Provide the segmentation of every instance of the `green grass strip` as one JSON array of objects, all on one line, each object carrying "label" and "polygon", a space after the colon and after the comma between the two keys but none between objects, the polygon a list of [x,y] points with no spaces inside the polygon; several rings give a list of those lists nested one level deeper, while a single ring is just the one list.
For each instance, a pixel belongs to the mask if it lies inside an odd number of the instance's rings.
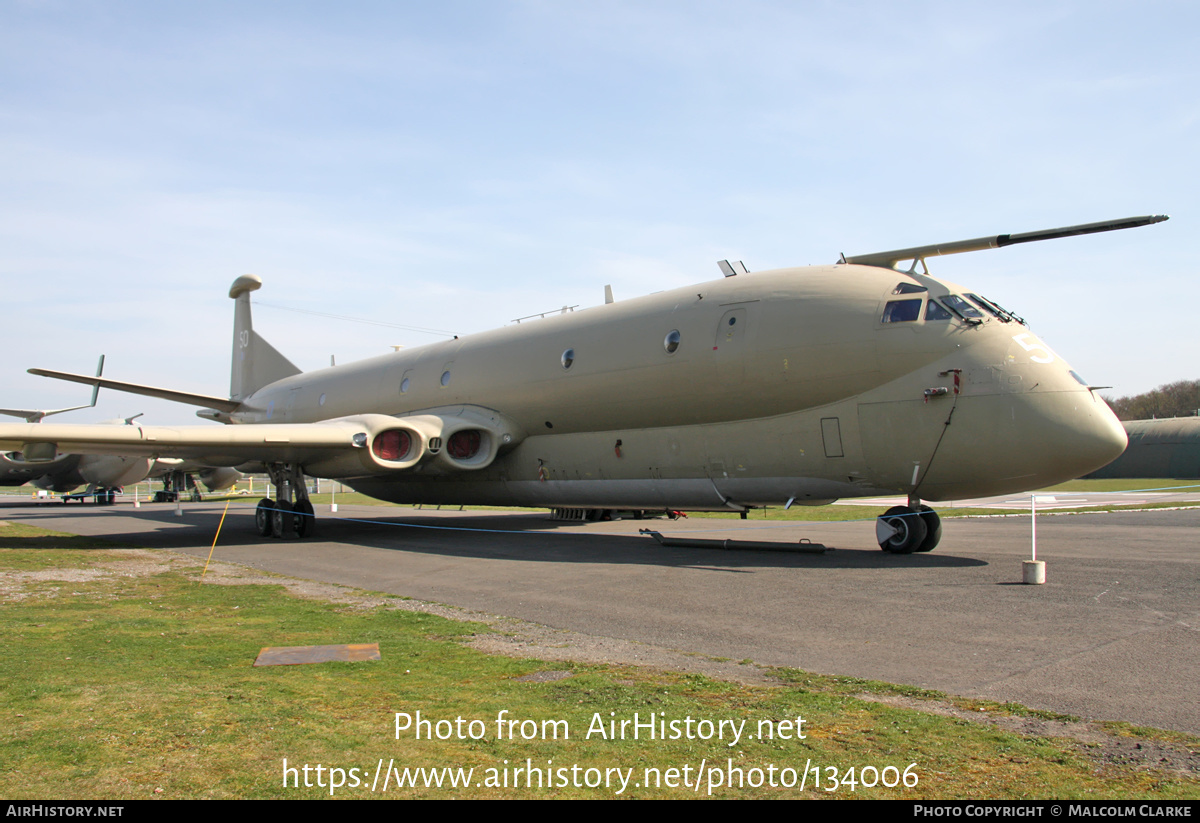
[{"label": "green grass strip", "polygon": [[[552,663],[480,653],[463,644],[483,626],[389,607],[398,597],[368,609],[294,597],[279,585],[199,582],[200,561],[171,553],[138,551],[12,524],[0,527],[0,634],[6,642],[0,661],[0,706],[7,721],[0,736],[0,795],[12,799],[420,797],[439,798],[759,797],[974,798],[1200,798],[1200,783],[1177,774],[1097,762],[1078,744],[1015,734],[986,725],[863,699],[862,694],[930,697],[915,690],[787,670],[776,687],[743,686],[692,675],[618,666]],[[252,663],[262,647],[378,642],[383,661],[255,668]],[[620,722],[654,716],[675,739],[620,736]],[[388,767],[389,788],[371,787],[380,763]],[[413,733],[418,712],[429,724],[421,740]],[[1022,712],[1020,707],[986,706],[993,713]],[[732,746],[732,729],[741,722],[743,732]],[[470,785],[450,786],[469,771]],[[722,739],[701,739],[723,726]],[[775,739],[750,738],[770,728]],[[1122,730],[1154,738],[1152,730]]]}]

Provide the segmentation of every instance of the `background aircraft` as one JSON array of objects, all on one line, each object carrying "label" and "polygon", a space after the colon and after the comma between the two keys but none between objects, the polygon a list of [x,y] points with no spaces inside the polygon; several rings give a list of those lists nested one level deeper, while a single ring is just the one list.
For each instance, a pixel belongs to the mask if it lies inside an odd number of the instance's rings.
[{"label": "background aircraft", "polygon": [[1147,420],[1127,421],[1123,424],[1128,434],[1129,442],[1127,449],[1113,462],[1085,476],[1087,479],[1120,478],[1134,479],[1155,478],[1200,479],[1200,417],[1185,417]]},{"label": "background aircraft", "polygon": [[[19,486],[29,483],[38,488],[61,493],[69,492],[85,484],[89,486],[89,493],[95,492],[97,502],[113,503],[113,489],[145,479],[153,461],[140,458],[105,455],[61,454],[48,461],[27,461],[21,452],[0,453],[0,486]],[[24,418],[27,422],[38,423],[49,416],[96,406],[100,385],[94,385],[90,403],[77,406],[50,410],[18,409],[0,409],[0,414]],[[106,356],[101,355],[97,364],[96,377],[101,377]],[[108,421],[114,425],[130,421]]]},{"label": "background aircraft", "polygon": [[235,468],[206,466],[195,461],[160,456],[154,463],[149,476],[163,481],[163,490],[154,493],[154,502],[175,502],[182,496],[186,496],[194,502],[202,500],[197,480],[211,492],[229,489],[243,478],[244,474]]},{"label": "background aircraft", "polygon": [[[112,504],[115,489],[140,481],[149,476],[163,479],[165,489],[155,498],[173,502],[180,492],[192,492],[193,500],[197,497],[196,476],[211,491],[229,488],[242,478],[242,473],[230,468],[206,466],[169,457],[148,461],[144,458],[113,455],[58,454],[51,460],[28,461],[22,452],[0,452],[0,486],[21,486],[27,483],[44,490],[65,493],[84,485],[88,486],[87,494],[95,494],[97,502]],[[38,423],[49,416],[96,406],[100,386],[95,384],[90,403],[66,408],[48,410],[26,409],[0,409],[0,414],[24,418],[27,422]],[[131,425],[136,416],[119,420],[106,421],[107,425]],[[101,355],[97,364],[96,377],[102,376],[106,356]]]},{"label": "background aircraft", "polygon": [[[46,460],[44,450],[38,454],[41,459],[28,457],[21,450],[0,453],[0,486],[21,486],[28,483],[40,489],[64,494],[86,485],[88,494],[96,494],[96,502],[112,504],[117,489],[140,481],[148,477],[156,460],[144,455],[55,453]],[[96,425],[103,426],[120,426],[131,425],[126,419]]]},{"label": "background aircraft", "polygon": [[[86,408],[94,408],[97,402],[100,387],[97,383],[93,388],[91,401],[87,404],[65,408],[49,410],[17,409],[0,409],[0,414],[22,418],[31,423],[37,423],[46,417]],[[96,377],[102,376],[105,356],[101,355],[97,366]]]},{"label": "background aircraft", "polygon": [[1161,222],[1153,216],[846,257],[836,264],[753,273],[726,267],[718,280],[303,374],[252,328],[250,294],[262,285],[252,274],[234,280],[235,320],[230,396],[226,398],[41,370],[34,373],[204,406],[197,414],[229,426],[154,427],[0,426],[0,442],[20,443],[31,459],[52,458],[59,443],[74,450],[186,457],[219,466],[265,462],[277,492],[259,503],[255,524],[263,535],[292,536],[310,531],[313,520],[303,476],[334,477],[371,496],[395,502],[635,509],[682,508],[742,511],[758,506],[826,503],[838,498],[901,492],[910,502],[881,516],[875,530],[882,549],[894,552],[928,551],[940,540],[940,519],[922,501],[1016,492],[1070,479],[1111,461],[1126,447],[1125,432],[1101,398],[1014,314],[963,287],[930,276],[925,258]]}]

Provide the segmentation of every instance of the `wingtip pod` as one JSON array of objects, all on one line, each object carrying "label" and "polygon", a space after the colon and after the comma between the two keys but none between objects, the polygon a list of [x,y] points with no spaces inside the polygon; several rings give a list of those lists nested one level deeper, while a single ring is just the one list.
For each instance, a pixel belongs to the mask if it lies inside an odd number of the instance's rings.
[{"label": "wingtip pod", "polygon": [[236,299],[240,296],[259,289],[262,285],[262,278],[253,274],[244,274],[235,279],[232,284],[229,293],[230,299]]}]

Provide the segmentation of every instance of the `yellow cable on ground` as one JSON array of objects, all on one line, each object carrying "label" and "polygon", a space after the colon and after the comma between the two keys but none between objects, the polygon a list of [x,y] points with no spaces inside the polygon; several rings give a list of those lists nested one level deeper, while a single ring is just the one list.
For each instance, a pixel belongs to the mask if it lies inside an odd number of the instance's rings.
[{"label": "yellow cable on ground", "polygon": [[223,511],[222,516],[217,529],[208,558],[201,576],[201,580],[205,574],[215,548],[216,543],[219,537],[220,531],[224,521],[229,505],[229,501],[227,500],[226,505]]}]

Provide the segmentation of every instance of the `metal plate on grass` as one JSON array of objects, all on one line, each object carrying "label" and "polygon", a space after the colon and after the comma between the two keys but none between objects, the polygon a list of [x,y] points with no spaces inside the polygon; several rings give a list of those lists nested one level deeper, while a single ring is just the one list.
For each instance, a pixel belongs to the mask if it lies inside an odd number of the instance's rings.
[{"label": "metal plate on grass", "polygon": [[338,661],[355,662],[382,659],[377,642],[368,644],[354,644],[284,647],[268,647],[262,649],[255,661],[254,666],[293,665]]}]

